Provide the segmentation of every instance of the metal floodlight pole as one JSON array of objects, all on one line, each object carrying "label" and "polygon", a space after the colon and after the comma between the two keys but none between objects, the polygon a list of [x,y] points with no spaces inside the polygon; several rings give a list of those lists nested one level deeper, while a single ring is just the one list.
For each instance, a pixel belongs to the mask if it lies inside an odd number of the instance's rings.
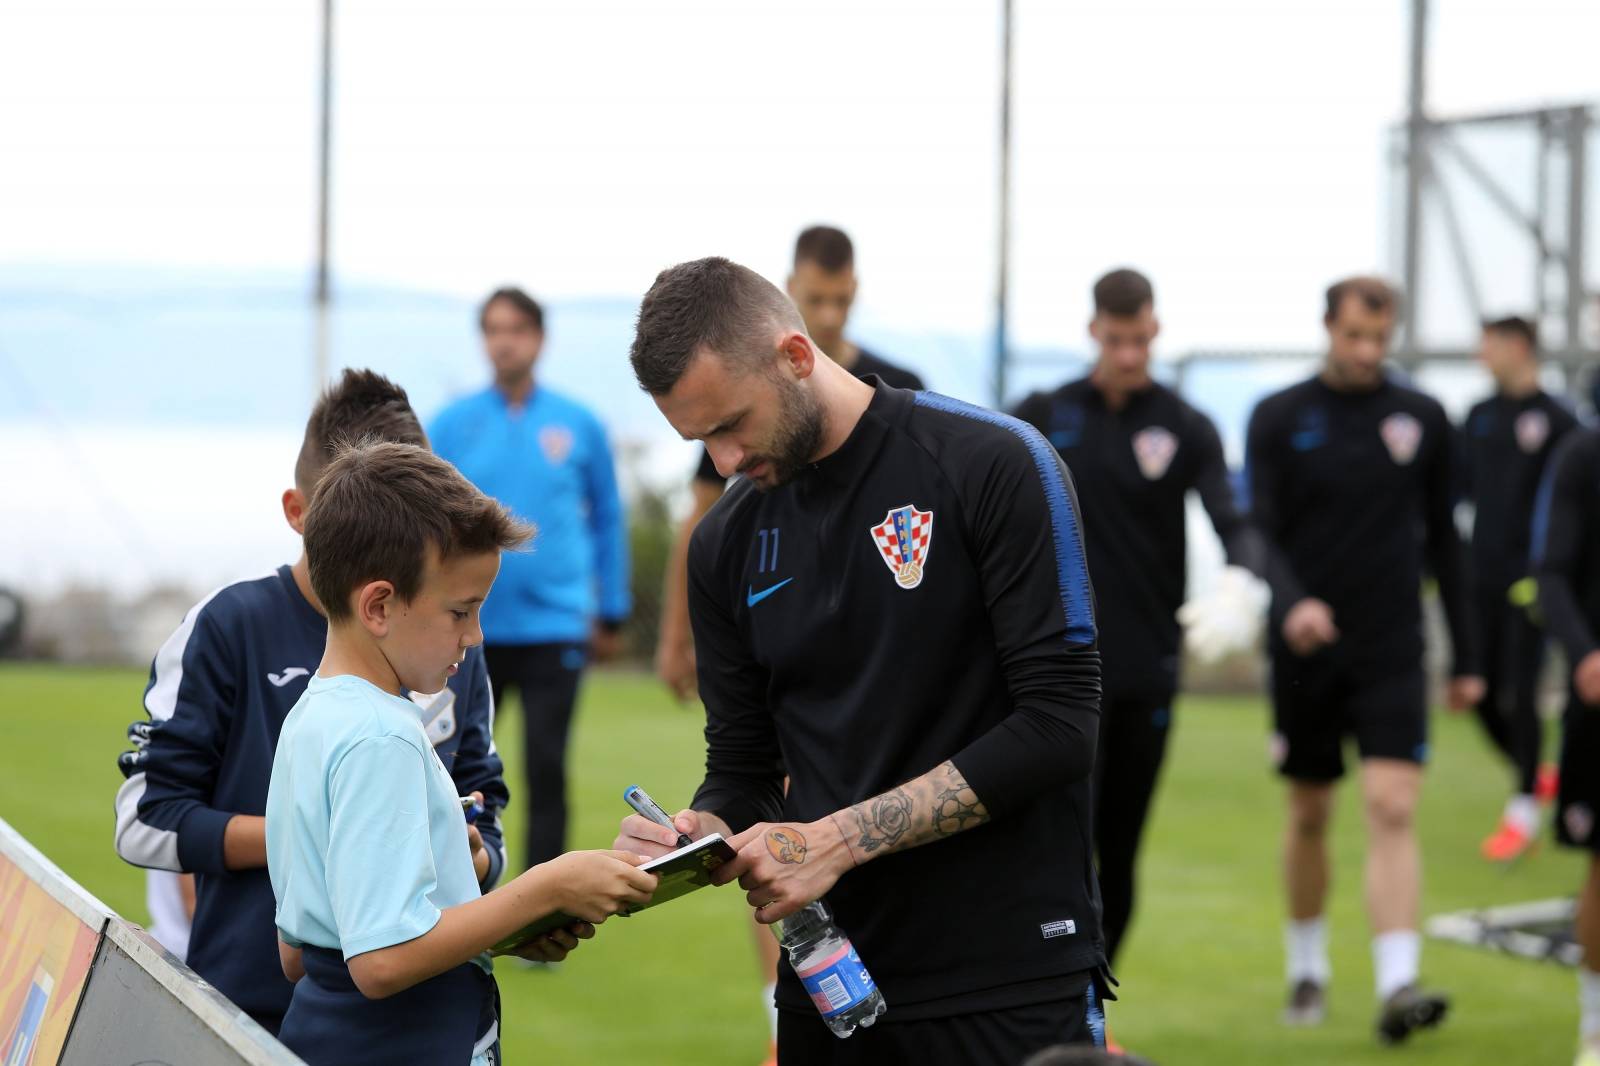
[{"label": "metal floodlight pole", "polygon": [[329,378],[330,364],[329,341],[329,317],[331,293],[329,264],[331,109],[333,54],[333,0],[322,0],[321,67],[317,255],[314,295],[315,322],[313,392],[319,395]]},{"label": "metal floodlight pole", "polygon": [[1537,121],[1536,172],[1534,222],[1538,251],[1534,285],[1536,314],[1535,322],[1543,330],[1549,305],[1548,292],[1548,268],[1552,256],[1547,241],[1549,229],[1549,157],[1551,141],[1550,125],[1546,116],[1541,114]]},{"label": "metal floodlight pole", "polygon": [[1588,109],[1574,106],[1568,112],[1566,124],[1568,176],[1567,268],[1566,291],[1565,340],[1568,350],[1577,350],[1581,344],[1582,314],[1587,295],[1584,267],[1586,175],[1586,147],[1589,118]]},{"label": "metal floodlight pole", "polygon": [[1404,337],[1403,348],[1417,347],[1421,307],[1421,225],[1423,185],[1426,166],[1426,119],[1424,114],[1427,0],[1412,0],[1410,67],[1406,157],[1406,203],[1404,245],[1404,290],[1410,307],[1403,324]]},{"label": "metal floodlight pole", "polygon": [[1010,113],[1012,50],[1012,0],[1002,0],[1002,37],[999,139],[997,265],[993,395],[994,406],[999,410],[1005,402],[1008,361],[1007,315],[1008,311],[1008,262],[1009,258],[1011,119]]}]

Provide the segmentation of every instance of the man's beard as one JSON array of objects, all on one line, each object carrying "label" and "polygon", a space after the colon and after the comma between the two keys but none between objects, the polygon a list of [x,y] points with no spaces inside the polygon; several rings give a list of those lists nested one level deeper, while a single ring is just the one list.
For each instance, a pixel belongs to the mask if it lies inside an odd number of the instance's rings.
[{"label": "man's beard", "polygon": [[759,490],[769,491],[791,481],[812,459],[821,445],[823,433],[823,418],[820,406],[811,392],[795,382],[778,379],[779,419],[772,441],[765,454],[758,457],[757,462],[766,462],[771,468],[765,479],[754,482]]}]

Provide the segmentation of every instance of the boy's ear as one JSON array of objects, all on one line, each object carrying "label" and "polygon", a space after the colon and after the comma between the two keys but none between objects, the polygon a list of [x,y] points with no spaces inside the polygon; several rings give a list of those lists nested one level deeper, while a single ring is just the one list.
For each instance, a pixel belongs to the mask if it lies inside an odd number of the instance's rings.
[{"label": "boy's ear", "polygon": [[356,593],[355,610],[358,619],[363,626],[374,638],[381,639],[387,636],[390,622],[390,614],[398,602],[393,584],[385,579],[364,584]]},{"label": "boy's ear", "polygon": [[289,488],[284,491],[281,498],[282,507],[285,519],[291,528],[298,534],[303,535],[306,513],[308,502],[305,495],[297,488]]}]

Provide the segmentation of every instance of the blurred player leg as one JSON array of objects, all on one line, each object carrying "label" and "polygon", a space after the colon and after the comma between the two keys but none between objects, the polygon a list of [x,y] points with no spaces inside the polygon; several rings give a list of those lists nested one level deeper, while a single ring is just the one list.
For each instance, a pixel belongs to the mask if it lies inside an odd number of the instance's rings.
[{"label": "blurred player leg", "polygon": [[1288,919],[1285,930],[1286,974],[1289,991],[1283,1022],[1295,1026],[1318,1025],[1325,1019],[1327,990],[1331,981],[1326,908],[1331,879],[1328,837],[1337,782],[1344,774],[1342,749],[1343,723],[1339,701],[1342,691],[1325,655],[1306,658],[1283,654],[1273,656],[1271,674],[1275,755],[1279,773],[1287,779],[1287,812],[1283,857]]},{"label": "blurred player leg", "polygon": [[536,645],[527,660],[520,689],[523,704],[525,801],[527,822],[525,864],[530,867],[557,857],[565,850],[567,808],[565,764],[570,728],[586,656],[582,646],[574,644]]},{"label": "blurred player leg", "polygon": [[1326,990],[1331,978],[1331,966],[1327,949],[1326,904],[1330,880],[1330,858],[1327,837],[1332,814],[1334,794],[1332,782],[1289,781],[1288,812],[1284,850],[1284,873],[1289,914],[1285,937],[1290,998],[1283,1016],[1287,1025],[1319,1025],[1325,1017]]},{"label": "blurred player leg", "polygon": [[1579,968],[1580,1048],[1577,1066],[1600,1066],[1600,855],[1592,855],[1587,877],[1578,901],[1576,934],[1583,951],[1583,957]]},{"label": "blurred player leg", "polygon": [[1478,605],[1480,629],[1484,640],[1487,685],[1484,697],[1474,708],[1487,734],[1512,767],[1515,785],[1495,832],[1482,842],[1481,852],[1489,861],[1504,862],[1517,859],[1536,843],[1539,812],[1536,796],[1540,743],[1540,725],[1537,709],[1537,680],[1542,661],[1542,635],[1528,619],[1523,609],[1508,604],[1501,593],[1482,597]]},{"label": "blurred player leg", "polygon": [[1565,846],[1587,850],[1591,861],[1577,901],[1576,938],[1583,951],[1578,972],[1579,1012],[1579,1043],[1578,1066],[1600,1066],[1600,836],[1595,817],[1600,801],[1600,710],[1584,703],[1574,687],[1563,717],[1560,794],[1557,804],[1555,825],[1558,841]]},{"label": "blurred player leg", "polygon": [[1134,908],[1137,854],[1165,752],[1171,716],[1171,698],[1123,699],[1107,701],[1103,709],[1096,767],[1096,843],[1108,960],[1114,965]]},{"label": "blurred player leg", "polygon": [[1422,767],[1417,763],[1391,758],[1367,758],[1362,765],[1362,788],[1367,827],[1366,903],[1374,935],[1372,945],[1376,994],[1381,1005],[1377,1028],[1381,1042],[1400,1043],[1414,1031],[1438,1025],[1449,1009],[1447,997],[1419,988],[1421,941],[1419,922],[1421,883],[1421,854],[1415,828],[1415,814],[1421,791]]}]

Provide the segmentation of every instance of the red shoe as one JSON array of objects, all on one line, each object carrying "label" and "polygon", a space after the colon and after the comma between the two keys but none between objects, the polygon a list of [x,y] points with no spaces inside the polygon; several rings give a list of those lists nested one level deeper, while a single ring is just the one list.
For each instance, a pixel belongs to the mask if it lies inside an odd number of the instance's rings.
[{"label": "red shoe", "polygon": [[1545,804],[1553,803],[1557,799],[1559,788],[1559,770],[1557,764],[1548,762],[1540,764],[1537,775],[1535,795],[1539,802]]},{"label": "red shoe", "polygon": [[1109,1025],[1105,1029],[1105,1050],[1110,1054],[1117,1055],[1121,1055],[1125,1054],[1125,1049],[1114,1040]]},{"label": "red shoe", "polygon": [[760,1066],[777,1066],[777,1051],[775,1041],[769,1045],[769,1052],[767,1057]]},{"label": "red shoe", "polygon": [[1497,830],[1482,842],[1480,850],[1484,858],[1492,862],[1503,863],[1515,861],[1528,852],[1535,842],[1533,837],[1508,820],[1502,820]]}]

